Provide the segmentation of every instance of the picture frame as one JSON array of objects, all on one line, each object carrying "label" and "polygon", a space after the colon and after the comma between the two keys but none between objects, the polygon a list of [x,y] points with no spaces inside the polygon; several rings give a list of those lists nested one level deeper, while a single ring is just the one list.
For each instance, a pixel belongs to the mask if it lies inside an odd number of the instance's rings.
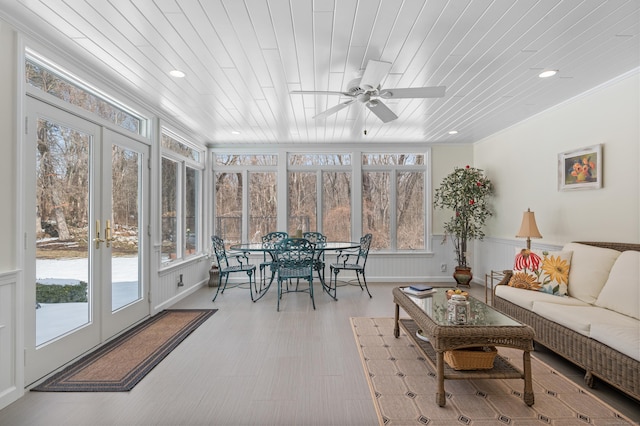
[{"label": "picture frame", "polygon": [[602,187],[602,144],[598,144],[574,150],[565,152],[558,154],[558,191],[566,191],[592,189],[598,189]]}]

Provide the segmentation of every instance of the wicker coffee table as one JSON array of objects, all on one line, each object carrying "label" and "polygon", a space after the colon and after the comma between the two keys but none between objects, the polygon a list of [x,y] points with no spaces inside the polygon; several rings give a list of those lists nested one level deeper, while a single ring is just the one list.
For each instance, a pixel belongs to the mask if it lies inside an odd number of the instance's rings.
[{"label": "wicker coffee table", "polygon": [[[392,290],[395,306],[395,319],[394,336],[399,337],[401,326],[423,352],[431,367],[435,369],[438,386],[436,401],[439,406],[446,406],[446,396],[444,385],[444,379],[524,379],[523,401],[530,406],[534,404],[534,395],[532,387],[530,353],[533,349],[534,332],[532,328],[518,322],[476,299],[469,297],[471,314],[467,325],[454,325],[448,322],[446,310],[447,304],[446,289],[438,289],[432,296],[421,298],[409,295],[403,291],[401,287],[397,287]],[[500,346],[523,350],[523,370],[518,369],[501,356],[497,355],[492,369],[480,370],[455,370],[447,365],[444,360],[445,351],[480,346]],[[409,315],[410,319],[399,319],[400,306]],[[418,329],[423,339],[417,336]]]}]

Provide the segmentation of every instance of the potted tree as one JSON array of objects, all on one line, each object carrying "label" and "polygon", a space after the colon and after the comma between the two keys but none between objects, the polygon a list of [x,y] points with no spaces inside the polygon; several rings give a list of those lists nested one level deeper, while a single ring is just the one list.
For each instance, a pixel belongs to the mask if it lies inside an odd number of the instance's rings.
[{"label": "potted tree", "polygon": [[493,186],[490,180],[485,177],[483,170],[468,166],[464,168],[456,167],[454,171],[444,178],[439,188],[435,189],[434,208],[449,209],[455,213],[444,225],[445,239],[450,236],[453,241],[457,264],[453,275],[458,285],[463,284],[468,286],[472,278],[471,268],[468,263],[467,250],[468,242],[475,239],[481,240],[484,236],[483,228],[487,218],[493,214],[486,201],[493,192]]}]

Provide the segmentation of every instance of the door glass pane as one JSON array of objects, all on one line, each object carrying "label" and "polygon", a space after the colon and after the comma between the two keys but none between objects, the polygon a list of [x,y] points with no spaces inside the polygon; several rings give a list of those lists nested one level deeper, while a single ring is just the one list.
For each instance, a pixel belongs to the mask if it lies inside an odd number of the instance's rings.
[{"label": "door glass pane", "polygon": [[199,246],[199,226],[200,190],[200,171],[190,167],[186,167],[186,186],[185,190],[186,200],[185,208],[186,212],[185,223],[185,254],[190,255],[198,252]]},{"label": "door glass pane", "polygon": [[322,220],[323,224],[322,232],[328,237],[328,240],[339,241],[351,241],[351,174],[348,172],[323,172],[323,198],[322,200],[323,212]]},{"label": "door glass pane", "polygon": [[91,136],[60,124],[40,119],[37,128],[36,175],[37,182],[36,203],[37,214],[36,234],[36,345],[40,345],[89,323],[90,319],[89,300],[92,291],[89,276],[89,242],[94,231],[90,222],[89,159],[92,140]]},{"label": "door glass pane", "polygon": [[397,224],[397,249],[402,250],[409,250],[424,249],[424,220],[425,216],[424,207],[424,173],[420,172],[405,172],[397,174],[397,200],[396,204]]},{"label": "door glass pane", "polygon": [[316,209],[317,203],[316,176],[316,172],[290,172],[288,185],[289,187],[289,218],[288,231],[291,236],[296,235],[298,230],[305,232],[309,231],[316,232]]},{"label": "door glass pane", "polygon": [[224,240],[227,247],[241,242],[242,220],[242,200],[243,184],[242,173],[228,172],[217,172],[215,176],[215,234]]},{"label": "door glass pane", "polygon": [[112,250],[111,268],[112,274],[112,312],[141,298],[142,291],[139,269],[140,251],[139,222],[140,218],[139,211],[141,192],[141,154],[113,144],[112,153],[112,220],[105,224],[105,237],[113,239],[110,243]]},{"label": "door glass pane", "polygon": [[277,185],[276,172],[249,172],[249,209],[250,213],[249,232],[249,240],[252,242],[260,242],[262,236],[270,232],[277,231]]},{"label": "door glass pane", "polygon": [[163,157],[161,166],[162,180],[162,238],[161,257],[163,263],[177,258],[177,217],[176,213],[177,205],[177,163],[168,159]]},{"label": "door glass pane", "polygon": [[362,180],[362,207],[363,211],[362,226],[362,234],[372,233],[373,237],[371,248],[375,250],[390,248],[390,173],[386,172],[364,172]]}]

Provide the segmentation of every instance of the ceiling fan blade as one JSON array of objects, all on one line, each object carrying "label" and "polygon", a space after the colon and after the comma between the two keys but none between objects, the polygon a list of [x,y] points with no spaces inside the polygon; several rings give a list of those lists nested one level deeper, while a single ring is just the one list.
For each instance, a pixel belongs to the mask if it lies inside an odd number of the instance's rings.
[{"label": "ceiling fan blade", "polygon": [[402,88],[384,89],[381,90],[379,96],[384,99],[401,98],[433,98],[444,97],[445,95],[446,86],[434,86],[432,87]]},{"label": "ceiling fan blade", "polygon": [[311,91],[297,90],[293,90],[295,91],[290,91],[290,94],[315,94],[332,95],[336,95],[351,96],[353,95],[348,92],[338,91]]},{"label": "ceiling fan blade", "polygon": [[347,101],[334,106],[335,107],[329,108],[329,109],[317,114],[312,118],[324,118],[337,112],[345,108],[355,101],[355,99],[354,99]]},{"label": "ceiling fan blade", "polygon": [[380,84],[383,78],[385,78],[392,66],[392,64],[388,62],[377,61],[373,60],[369,60],[362,77],[360,83],[360,87],[366,90],[369,89],[376,89]]},{"label": "ceiling fan blade", "polygon": [[377,100],[373,100],[366,103],[365,104],[370,111],[374,113],[377,117],[385,123],[392,121],[398,118],[396,114],[388,108],[385,104]]}]

